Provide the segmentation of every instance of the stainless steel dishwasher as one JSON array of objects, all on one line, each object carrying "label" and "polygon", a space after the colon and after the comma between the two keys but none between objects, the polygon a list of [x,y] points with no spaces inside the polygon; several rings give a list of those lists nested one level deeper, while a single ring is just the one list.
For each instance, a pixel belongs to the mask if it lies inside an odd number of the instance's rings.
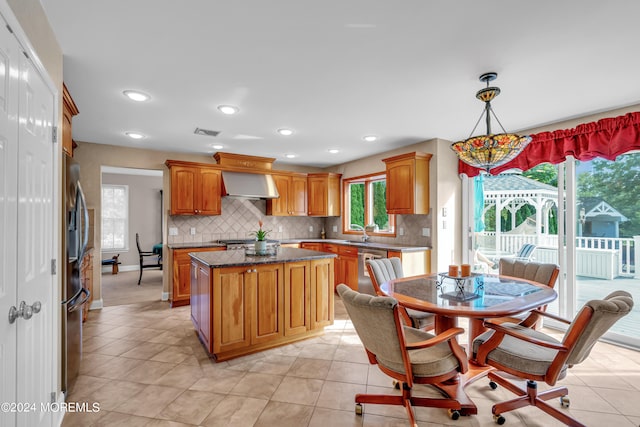
[{"label": "stainless steel dishwasher", "polygon": [[359,292],[375,295],[375,293],[365,264],[368,259],[387,258],[387,251],[379,249],[367,248],[358,247],[358,288]]}]

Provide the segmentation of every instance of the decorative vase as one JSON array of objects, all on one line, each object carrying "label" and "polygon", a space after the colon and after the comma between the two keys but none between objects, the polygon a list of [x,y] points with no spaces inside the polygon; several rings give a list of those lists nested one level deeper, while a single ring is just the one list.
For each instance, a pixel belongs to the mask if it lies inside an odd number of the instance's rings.
[{"label": "decorative vase", "polygon": [[265,240],[257,240],[259,241],[255,241],[255,250],[257,254],[264,254],[266,253],[267,245],[267,241]]}]

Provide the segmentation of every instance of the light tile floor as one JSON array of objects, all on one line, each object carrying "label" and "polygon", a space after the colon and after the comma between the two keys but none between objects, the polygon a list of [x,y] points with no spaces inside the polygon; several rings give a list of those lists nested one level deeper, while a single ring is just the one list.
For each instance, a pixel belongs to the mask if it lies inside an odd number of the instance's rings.
[{"label": "light tile floor", "polygon": [[[365,405],[363,417],[354,414],[354,394],[361,392],[393,392],[390,379],[368,363],[359,340],[350,323],[340,299],[336,298],[336,320],[323,336],[221,363],[210,360],[195,334],[189,318],[189,306],[171,309],[163,302],[142,303],[110,307],[90,312],[84,327],[84,355],[81,366],[81,375],[67,401],[100,403],[100,411],[92,413],[70,413],[64,418],[63,426],[234,426],[298,427],[385,426],[407,426],[404,408],[378,405]],[[589,426],[613,425],[635,427],[640,425],[640,352],[599,342],[586,362],[573,368],[563,383],[569,385],[571,401],[570,413]],[[486,380],[482,379],[466,388],[479,407],[479,414],[451,421],[443,409],[417,408],[416,413],[420,426],[494,426],[490,408],[493,403],[513,397],[503,389],[491,390]],[[504,415],[509,426],[556,426],[560,424],[536,408],[524,408]],[[418,386],[416,393],[438,396],[430,388]]]}]

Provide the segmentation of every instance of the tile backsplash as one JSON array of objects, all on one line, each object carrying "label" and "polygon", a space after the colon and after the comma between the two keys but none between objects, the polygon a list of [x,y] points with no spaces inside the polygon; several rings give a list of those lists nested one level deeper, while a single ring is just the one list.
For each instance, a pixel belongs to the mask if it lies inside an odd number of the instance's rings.
[{"label": "tile backsplash", "polygon": [[[259,200],[224,197],[222,201],[222,215],[216,216],[169,216],[168,228],[174,227],[178,229],[178,236],[168,236],[168,243],[212,242],[221,239],[251,239],[250,232],[257,230],[259,226],[258,222],[263,221],[263,229],[271,231],[267,237],[271,239],[308,238],[320,238],[320,234],[325,218],[309,217],[283,217],[266,215],[266,200]],[[190,231],[195,226],[196,234],[191,236]]]},{"label": "tile backsplash", "polygon": [[[342,234],[341,217],[324,218],[320,217],[283,217],[266,215],[266,200],[259,200],[224,197],[222,201],[222,215],[216,216],[168,216],[168,227],[178,229],[178,235],[174,236],[168,235],[168,243],[212,242],[221,239],[251,239],[250,232],[258,229],[258,221],[263,221],[263,229],[270,230],[269,238],[277,240],[299,238],[318,239],[324,226],[327,238],[355,240],[358,236]],[[396,230],[404,229],[404,235],[397,234],[396,238],[388,238],[375,236],[370,239],[376,242],[431,246],[431,237],[422,237],[422,228],[430,228],[431,220],[431,215],[396,215]],[[191,234],[191,228],[195,228],[195,235]],[[339,232],[333,232],[334,224]]]}]

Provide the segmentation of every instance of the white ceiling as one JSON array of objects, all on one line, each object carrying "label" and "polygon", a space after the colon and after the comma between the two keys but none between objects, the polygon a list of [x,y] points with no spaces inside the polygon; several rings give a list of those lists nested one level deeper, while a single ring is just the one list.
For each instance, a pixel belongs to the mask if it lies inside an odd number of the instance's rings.
[{"label": "white ceiling", "polygon": [[[535,1],[419,0],[172,0],[41,0],[64,54],[64,79],[80,111],[73,124],[73,138],[80,141],[193,153],[223,151],[277,158],[277,162],[324,167],[436,137],[454,141],[468,137],[484,106],[474,95],[483,85],[477,77],[487,71],[499,72],[495,83],[503,91],[491,105],[508,132],[640,103],[640,2],[636,0],[539,0]],[[135,104],[121,94],[129,88],[149,93],[151,101]],[[240,114],[226,117],[215,108],[222,103],[239,106]],[[193,134],[196,127],[222,132],[215,138]],[[135,142],[123,133],[137,130],[147,137]],[[295,130],[294,136],[282,137],[275,132],[284,126]],[[380,136],[378,142],[366,143],[361,137],[371,134]],[[224,144],[224,150],[210,148],[213,143]],[[330,148],[340,149],[340,154],[327,153]],[[298,155],[293,159],[283,158],[286,153]]]}]

